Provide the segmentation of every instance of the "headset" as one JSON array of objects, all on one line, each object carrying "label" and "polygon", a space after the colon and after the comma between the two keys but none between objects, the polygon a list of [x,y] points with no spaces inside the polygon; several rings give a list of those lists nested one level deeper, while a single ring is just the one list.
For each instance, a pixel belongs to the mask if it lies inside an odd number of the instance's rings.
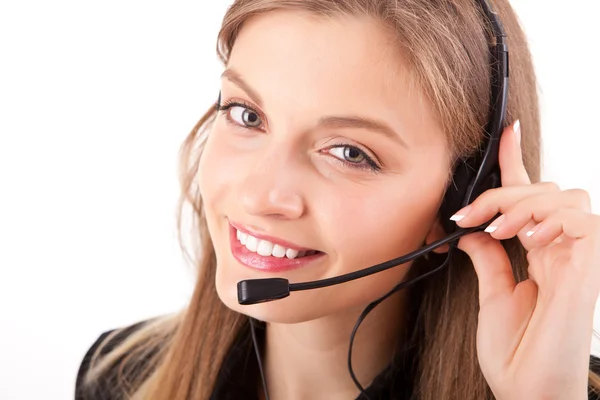
[{"label": "headset", "polygon": [[[458,238],[477,231],[484,230],[498,215],[480,226],[469,228],[458,228],[455,223],[449,219],[456,212],[469,204],[485,191],[501,186],[499,162],[498,158],[500,137],[504,128],[508,95],[509,60],[505,32],[497,14],[492,10],[487,0],[476,0],[482,11],[490,28],[495,43],[490,44],[491,92],[490,104],[491,108],[488,123],[485,129],[483,142],[476,153],[464,159],[459,159],[453,167],[453,179],[444,196],[440,210],[441,223],[448,236],[401,257],[360,270],[335,277],[314,281],[289,284],[289,280],[282,278],[250,279],[237,282],[238,304],[247,305],[276,300],[289,296],[291,291],[310,290],[339,284],[371,275],[416,259],[445,244],[450,246],[443,262],[432,270],[408,281],[401,282],[385,295],[369,304],[361,314],[351,334],[348,356],[348,369],[355,384],[365,398],[370,399],[353,372],[351,361],[353,341],[359,326],[370,311],[394,293],[425,278],[447,266],[456,249]],[[269,400],[266,383],[255,334],[255,321],[250,317],[251,331],[266,399]]]}]

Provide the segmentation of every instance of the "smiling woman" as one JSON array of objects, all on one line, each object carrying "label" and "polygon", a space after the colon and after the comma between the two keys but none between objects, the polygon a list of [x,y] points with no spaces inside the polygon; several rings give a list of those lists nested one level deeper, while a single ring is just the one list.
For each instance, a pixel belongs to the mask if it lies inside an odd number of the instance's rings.
[{"label": "smiling woman", "polygon": [[[283,276],[291,282],[315,281],[349,273],[404,255],[447,236],[440,212],[456,163],[475,155],[487,136],[484,128],[490,119],[490,28],[478,1],[464,0],[371,1],[367,0],[238,0],[227,10],[219,36],[218,52],[225,67],[217,102],[200,120],[182,147],[182,203],[192,203],[199,241],[195,250],[199,278],[188,307],[179,314],[158,318],[103,334],[87,353],[78,375],[77,399],[420,399],[583,399],[600,380],[589,368],[593,306],[598,296],[599,268],[600,223],[584,191],[561,191],[553,184],[539,183],[540,137],[535,78],[525,37],[507,0],[491,2],[504,25],[511,63],[511,87],[498,157],[502,187],[489,190],[451,218],[463,228],[477,227],[499,213],[503,214],[489,229],[462,237],[448,267],[381,302],[367,317],[354,339],[354,351],[348,356],[351,334],[362,311],[401,283],[436,269],[449,246],[398,267],[342,284],[294,294],[281,300],[250,305],[239,303],[236,289],[239,281]],[[355,377],[346,369],[351,360]]]}]

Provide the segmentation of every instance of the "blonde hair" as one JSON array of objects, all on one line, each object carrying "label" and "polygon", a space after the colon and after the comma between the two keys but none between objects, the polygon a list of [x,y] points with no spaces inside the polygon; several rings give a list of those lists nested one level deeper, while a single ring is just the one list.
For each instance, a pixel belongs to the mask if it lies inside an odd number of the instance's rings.
[{"label": "blonde hair", "polygon": [[[397,43],[410,67],[415,86],[422,90],[434,107],[438,121],[446,133],[452,157],[462,157],[469,154],[479,145],[488,116],[489,104],[490,68],[488,64],[488,27],[477,3],[470,0],[236,0],[226,12],[218,38],[217,54],[225,66],[237,37],[245,22],[254,16],[276,10],[303,10],[320,16],[333,17],[339,15],[368,16],[381,20],[381,26],[397,37]],[[200,119],[181,147],[180,176],[183,189],[177,218],[182,248],[186,252],[181,235],[183,210],[190,205],[195,230],[190,253],[186,253],[197,268],[197,283],[188,307],[176,314],[149,321],[130,335],[117,347],[107,352],[102,346],[96,351],[85,380],[87,387],[93,387],[112,370],[117,369],[118,383],[111,388],[117,396],[133,399],[160,400],[209,399],[224,358],[236,337],[247,324],[246,317],[225,307],[218,297],[214,283],[216,264],[215,253],[203,215],[203,206],[195,179],[205,139],[217,112],[212,106]],[[476,338],[478,307],[478,282],[469,258],[464,255],[454,258],[451,266],[417,285],[410,294],[419,300],[408,326],[415,326],[411,339],[418,355],[414,390],[419,400],[448,399],[477,400],[494,398],[479,368],[476,353]],[[535,75],[526,39],[514,12],[507,0],[496,0],[490,2],[505,27],[510,55],[510,86],[506,123],[511,123],[517,118],[521,120],[524,163],[533,183],[540,180],[540,126]],[[516,238],[503,243],[511,260],[515,276],[520,281],[527,277],[526,253]],[[431,267],[426,259],[421,259],[417,268],[421,273]],[[600,378],[590,371],[590,383],[600,387]],[[119,334],[117,330],[104,340],[104,345]]]}]

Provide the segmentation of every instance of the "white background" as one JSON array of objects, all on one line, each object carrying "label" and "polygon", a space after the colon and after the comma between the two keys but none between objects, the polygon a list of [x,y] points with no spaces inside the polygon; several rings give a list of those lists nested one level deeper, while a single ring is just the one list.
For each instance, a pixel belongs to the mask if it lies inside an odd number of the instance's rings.
[{"label": "white background", "polygon": [[[72,399],[76,371],[85,351],[102,331],[182,308],[191,292],[192,276],[180,253],[175,234],[175,207],[178,195],[177,156],[179,145],[202,113],[216,100],[221,69],[215,54],[216,36],[228,1],[136,1],[132,0],[72,1],[1,0],[0,7],[0,399]],[[597,48],[597,17],[600,13],[600,3],[594,0],[548,1],[512,0],[530,37],[542,94],[545,167],[543,179],[557,181],[563,188],[582,187],[591,192],[595,212],[600,212],[600,157],[596,146],[600,143]]]}]

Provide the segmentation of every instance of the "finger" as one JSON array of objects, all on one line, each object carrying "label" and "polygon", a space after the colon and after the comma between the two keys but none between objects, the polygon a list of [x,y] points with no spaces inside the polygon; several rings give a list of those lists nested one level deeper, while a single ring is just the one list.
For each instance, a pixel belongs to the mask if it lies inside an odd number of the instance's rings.
[{"label": "finger", "polygon": [[525,185],[531,183],[529,176],[524,165],[521,144],[521,135],[520,122],[518,119],[515,123],[505,128],[500,140],[499,157],[499,163],[501,174],[501,186],[505,186]]},{"label": "finger", "polygon": [[501,243],[482,232],[476,232],[463,237],[459,241],[458,248],[468,254],[472,261],[478,278],[479,286],[479,301],[482,306],[487,300],[496,296],[508,293],[512,293],[516,285],[509,258]]},{"label": "finger", "polygon": [[573,239],[579,239],[595,235],[600,235],[600,217],[580,210],[563,208],[556,210],[550,214],[541,222],[534,227],[525,235],[538,244],[546,245],[554,241],[563,234],[568,238]]},{"label": "finger", "polygon": [[[577,189],[571,189],[569,190],[538,194],[530,196],[518,201],[506,210],[503,215],[499,217],[488,226],[485,231],[489,233],[495,238],[499,240],[511,238],[518,235],[522,242],[527,237],[526,233],[530,231],[534,225],[544,220],[557,209],[565,208],[570,209],[577,209],[588,213],[592,210],[589,195],[585,191]],[[530,228],[524,231],[526,227]]]},{"label": "finger", "polygon": [[456,222],[460,227],[473,227],[484,223],[499,213],[505,213],[512,206],[516,203],[528,197],[540,194],[547,194],[553,192],[559,192],[560,190],[556,184],[551,182],[540,182],[540,183],[518,186],[502,187],[488,190],[482,194],[469,205],[460,210],[454,215],[450,219]]},{"label": "finger", "polygon": [[[520,241],[524,248],[528,251],[532,249],[532,248],[536,246],[536,244],[530,241],[525,239],[527,236],[526,234],[537,224],[535,221],[531,220],[518,232],[517,236],[518,236]],[[556,240],[558,241],[561,239],[559,238]]]}]

